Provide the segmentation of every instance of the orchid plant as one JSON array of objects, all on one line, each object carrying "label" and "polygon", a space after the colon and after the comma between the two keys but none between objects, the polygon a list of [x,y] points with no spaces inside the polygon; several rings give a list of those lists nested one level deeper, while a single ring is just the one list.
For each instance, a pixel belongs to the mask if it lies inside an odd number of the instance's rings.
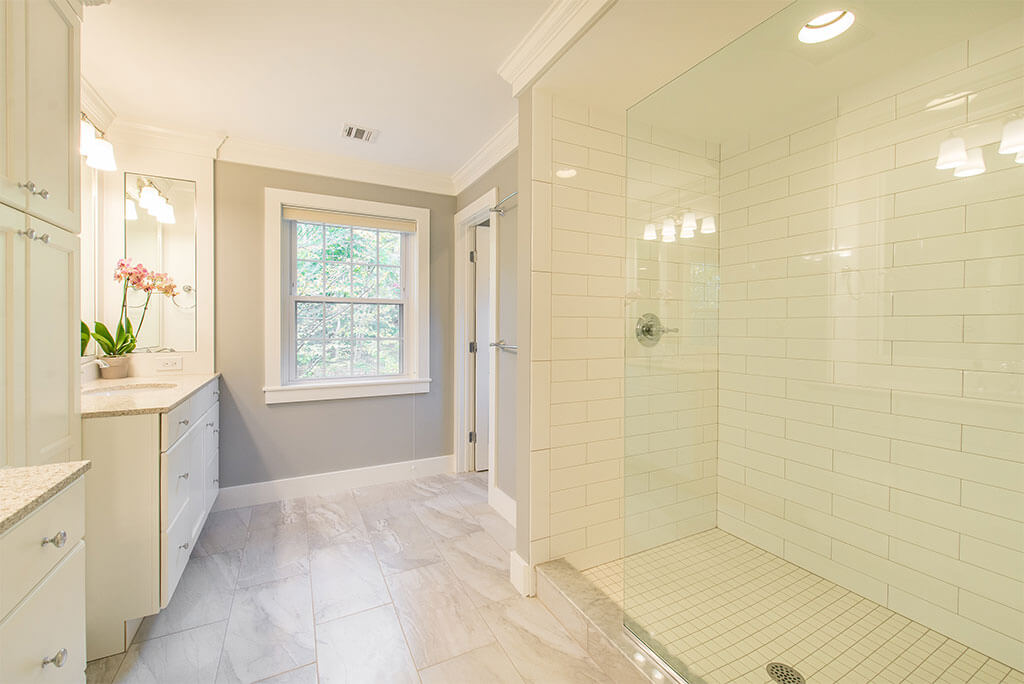
[{"label": "orchid plant", "polygon": [[[129,259],[120,259],[115,266],[114,280],[123,284],[121,308],[115,334],[111,333],[108,327],[97,320],[91,333],[85,321],[81,322],[82,345],[82,353],[84,353],[90,337],[95,340],[106,356],[121,356],[131,353],[136,347],[152,296],[156,294],[172,297],[178,294],[177,287],[172,278],[166,274],[148,270],[140,263],[134,263]],[[134,327],[128,315],[127,297],[129,288],[145,293],[146,297],[138,323]]]}]

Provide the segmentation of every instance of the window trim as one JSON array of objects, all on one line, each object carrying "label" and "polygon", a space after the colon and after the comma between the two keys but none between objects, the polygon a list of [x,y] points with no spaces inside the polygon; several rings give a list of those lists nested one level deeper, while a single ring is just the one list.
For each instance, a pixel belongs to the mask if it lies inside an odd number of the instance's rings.
[{"label": "window trim", "polygon": [[[269,404],[422,393],[429,392],[429,349],[430,327],[429,305],[430,209],[294,191],[267,187],[265,191],[264,307],[265,403]],[[405,374],[396,376],[359,377],[325,381],[289,381],[290,348],[294,341],[289,339],[291,325],[286,318],[285,303],[290,301],[291,259],[291,236],[282,219],[283,205],[404,219],[416,222],[416,231],[408,237],[409,250],[402,260],[408,265],[410,290],[405,318]]]}]

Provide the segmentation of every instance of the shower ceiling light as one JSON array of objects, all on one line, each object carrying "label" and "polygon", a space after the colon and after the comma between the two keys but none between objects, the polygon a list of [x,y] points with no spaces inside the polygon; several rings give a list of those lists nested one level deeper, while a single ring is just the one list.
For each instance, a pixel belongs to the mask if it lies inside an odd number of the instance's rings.
[{"label": "shower ceiling light", "polygon": [[663,220],[662,231],[662,241],[668,243],[674,242],[676,238],[675,227],[675,222],[671,217],[667,217]]},{"label": "shower ceiling light", "polygon": [[964,139],[960,137],[950,137],[940,144],[939,152],[936,164],[936,169],[943,170],[954,169],[961,165],[967,161],[967,153]]},{"label": "shower ceiling light", "polygon": [[138,220],[138,215],[136,205],[134,201],[126,196],[125,201],[125,220]]},{"label": "shower ceiling light", "polygon": [[1014,154],[1024,152],[1024,118],[1020,118],[1009,121],[1003,128],[1001,140],[998,150],[1000,154]]},{"label": "shower ceiling light", "polygon": [[807,22],[799,31],[798,38],[803,43],[811,44],[823,42],[834,38],[848,30],[854,23],[855,17],[852,12],[845,10],[835,10],[821,15]]},{"label": "shower ceiling light", "polygon": [[983,173],[986,169],[981,148],[972,148],[967,151],[967,160],[954,170],[954,176],[959,177],[969,177]]},{"label": "shower ceiling light", "polygon": [[567,179],[575,177],[577,174],[577,170],[572,168],[568,168],[564,169],[560,169],[555,172],[556,176],[563,179]]},{"label": "shower ceiling light", "polygon": [[643,235],[643,239],[648,241],[652,241],[657,239],[657,226],[653,223],[649,223],[645,225]]},{"label": "shower ceiling light", "polygon": [[697,228],[696,216],[694,212],[688,212],[683,213],[682,222],[682,227],[685,231],[686,229],[693,230]]},{"label": "shower ceiling light", "polygon": [[716,232],[716,225],[715,220],[713,216],[709,216],[701,219],[700,232],[703,234],[710,234]]}]

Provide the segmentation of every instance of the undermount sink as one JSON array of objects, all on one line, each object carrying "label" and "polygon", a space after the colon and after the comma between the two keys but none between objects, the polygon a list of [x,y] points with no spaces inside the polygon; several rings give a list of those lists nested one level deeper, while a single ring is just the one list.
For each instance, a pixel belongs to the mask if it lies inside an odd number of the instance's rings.
[{"label": "undermount sink", "polygon": [[135,394],[163,390],[172,389],[178,386],[176,383],[141,383],[137,384],[131,384],[115,385],[84,390],[82,395],[106,395],[104,396]]}]

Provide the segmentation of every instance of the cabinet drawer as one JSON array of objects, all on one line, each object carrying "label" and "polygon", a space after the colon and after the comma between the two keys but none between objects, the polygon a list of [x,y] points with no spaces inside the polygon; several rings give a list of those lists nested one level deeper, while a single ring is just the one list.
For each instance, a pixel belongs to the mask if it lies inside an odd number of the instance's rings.
[{"label": "cabinet drawer", "polygon": [[183,436],[196,421],[192,413],[191,398],[187,398],[180,404],[161,416],[161,450],[165,451],[175,444],[179,438]]},{"label": "cabinet drawer", "polygon": [[[20,684],[68,682],[83,682],[86,663],[85,636],[85,543],[77,539],[66,557],[26,599],[0,625],[0,682],[16,682]],[[54,663],[42,667],[43,660],[56,654],[66,648],[67,654],[62,666],[58,668]]]},{"label": "cabinet drawer", "polygon": [[200,448],[197,436],[202,435],[198,430],[192,429],[170,449],[161,454],[161,512],[160,521],[161,531],[167,530],[187,507],[194,484],[192,478],[202,478],[201,472],[194,472],[193,452]]},{"label": "cabinet drawer", "polygon": [[[79,479],[18,524],[0,539],[0,617],[5,615],[63,558],[70,553],[85,532],[85,487],[83,478]],[[59,547],[52,543],[41,544],[44,538],[52,538],[56,535],[64,536],[66,541]]]},{"label": "cabinet drawer", "polygon": [[166,607],[172,595],[190,557],[194,541],[192,537],[194,520],[188,515],[179,515],[169,529],[161,533],[161,608]]},{"label": "cabinet drawer", "polygon": [[198,422],[211,407],[218,402],[219,396],[219,382],[216,378],[199,389],[190,397],[191,411],[194,420]]},{"label": "cabinet drawer", "polygon": [[207,514],[209,513],[219,492],[219,450],[205,455],[207,460],[204,472],[205,491],[204,502],[204,507]]}]

